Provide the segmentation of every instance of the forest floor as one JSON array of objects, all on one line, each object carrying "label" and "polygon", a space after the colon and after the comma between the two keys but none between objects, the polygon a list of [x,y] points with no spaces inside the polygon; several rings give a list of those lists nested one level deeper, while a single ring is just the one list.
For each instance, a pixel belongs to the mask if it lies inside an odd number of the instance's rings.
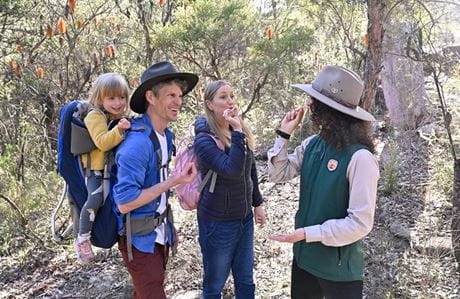
[{"label": "forest floor", "polygon": [[[364,239],[366,263],[364,298],[460,298],[459,279],[452,248],[450,222],[452,215],[452,170],[453,162],[445,146],[430,141],[430,134],[436,134],[441,125],[435,123],[423,130],[394,133],[385,132],[385,127],[379,127],[379,155],[381,170],[374,230]],[[9,236],[8,254],[0,257],[0,298],[129,298],[132,291],[130,279],[123,266],[116,246],[110,250],[97,250],[97,259],[93,264],[81,265],[75,261],[71,239],[63,244],[55,244],[50,237],[48,220],[32,219],[42,224],[34,227],[35,237],[18,225],[18,232]],[[298,203],[299,179],[285,183],[275,184],[267,181],[266,161],[258,161],[261,191],[264,195],[268,221],[264,227],[257,227],[255,231],[255,274],[257,298],[289,298],[292,250],[290,245],[278,243],[267,239],[270,234],[290,231],[293,227],[294,216]],[[199,298],[201,282],[201,255],[197,239],[196,213],[181,210],[173,199],[176,223],[181,240],[177,255],[169,261],[165,287],[169,298]],[[224,290],[224,298],[233,298],[232,279],[230,278]],[[45,214],[50,216],[54,203],[50,203],[50,209]],[[0,242],[7,238],[3,235]]]}]

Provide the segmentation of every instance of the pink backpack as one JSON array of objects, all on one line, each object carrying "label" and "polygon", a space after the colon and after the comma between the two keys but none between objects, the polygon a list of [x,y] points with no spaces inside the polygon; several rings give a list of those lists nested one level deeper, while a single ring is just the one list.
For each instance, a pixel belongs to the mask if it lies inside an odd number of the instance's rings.
[{"label": "pink backpack", "polygon": [[[211,177],[211,184],[209,189],[209,193],[213,193],[217,177],[217,173],[213,170],[209,169],[202,181],[200,173],[198,173],[192,182],[188,184],[182,184],[175,187],[176,193],[181,207],[185,210],[193,210],[197,208],[199,203],[201,191],[209,180]],[[180,173],[188,162],[193,162],[197,167],[197,159],[194,150],[193,141],[187,144],[186,146],[182,147],[177,151],[174,163],[173,175]],[[222,150],[224,150],[224,144],[218,139],[214,135],[207,134],[212,137],[218,147]]]}]

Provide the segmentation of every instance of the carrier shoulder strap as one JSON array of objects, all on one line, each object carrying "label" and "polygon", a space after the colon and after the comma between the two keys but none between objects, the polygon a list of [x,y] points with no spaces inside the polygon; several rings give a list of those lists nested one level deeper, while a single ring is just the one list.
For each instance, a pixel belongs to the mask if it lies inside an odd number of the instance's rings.
[{"label": "carrier shoulder strap", "polygon": [[161,147],[159,142],[158,137],[154,129],[152,129],[149,135],[149,137],[153,145],[154,150],[157,156],[157,164],[159,170],[162,166],[162,156]]}]

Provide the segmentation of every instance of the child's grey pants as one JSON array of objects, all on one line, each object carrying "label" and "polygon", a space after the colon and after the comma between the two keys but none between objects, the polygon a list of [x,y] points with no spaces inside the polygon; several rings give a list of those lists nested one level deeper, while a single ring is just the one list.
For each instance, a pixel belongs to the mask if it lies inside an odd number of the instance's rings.
[{"label": "child's grey pants", "polygon": [[91,170],[89,177],[86,178],[86,183],[88,194],[87,200],[82,208],[80,215],[79,235],[90,234],[98,209],[102,206],[103,202],[103,190],[102,186],[103,180],[103,171]]}]

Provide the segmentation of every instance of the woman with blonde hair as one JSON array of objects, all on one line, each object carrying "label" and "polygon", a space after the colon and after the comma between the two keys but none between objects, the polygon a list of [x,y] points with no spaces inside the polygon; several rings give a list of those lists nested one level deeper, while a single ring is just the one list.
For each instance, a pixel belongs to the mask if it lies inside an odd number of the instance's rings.
[{"label": "woman with blonde hair", "polygon": [[[199,241],[203,259],[204,274],[203,279],[203,298],[221,298],[222,291],[231,269],[234,280],[235,298],[255,298],[255,285],[253,279],[254,256],[253,244],[254,234],[253,220],[260,225],[265,224],[265,212],[262,206],[263,199],[258,186],[257,172],[253,152],[255,143],[251,131],[238,114],[233,88],[227,81],[219,80],[207,85],[204,96],[204,105],[206,116],[199,117],[195,123],[195,139],[194,146],[197,157],[199,174],[204,176],[210,169],[217,173],[217,178],[214,183],[208,181],[201,194],[198,210]],[[224,151],[220,149],[211,134],[225,145]]]}]

